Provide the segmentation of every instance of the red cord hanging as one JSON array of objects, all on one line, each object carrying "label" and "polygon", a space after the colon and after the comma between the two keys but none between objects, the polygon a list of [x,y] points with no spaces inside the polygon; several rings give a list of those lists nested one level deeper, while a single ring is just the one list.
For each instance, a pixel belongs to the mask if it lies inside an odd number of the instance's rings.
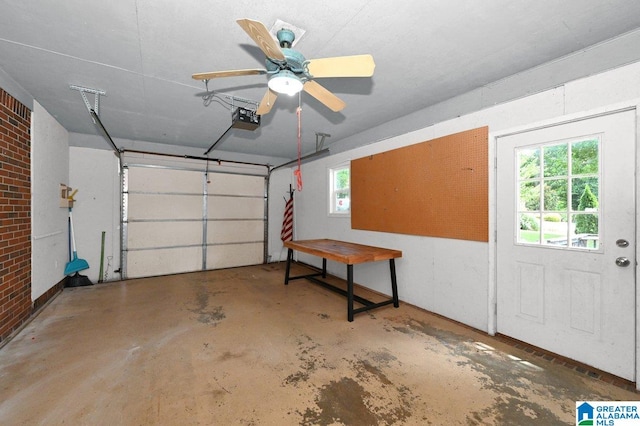
[{"label": "red cord hanging", "polygon": [[294,172],[296,179],[297,191],[301,191],[303,186],[301,170],[301,113],[302,109],[299,105],[296,111],[298,122],[297,140],[298,156],[298,164],[297,168]]}]

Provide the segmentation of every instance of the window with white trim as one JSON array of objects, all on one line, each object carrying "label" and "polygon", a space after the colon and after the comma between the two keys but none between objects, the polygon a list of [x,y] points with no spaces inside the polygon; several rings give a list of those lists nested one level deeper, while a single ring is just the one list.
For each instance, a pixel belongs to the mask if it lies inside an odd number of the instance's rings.
[{"label": "window with white trim", "polygon": [[329,168],[329,185],[330,207],[329,214],[339,216],[350,216],[350,167],[349,163],[345,163],[333,168]]}]

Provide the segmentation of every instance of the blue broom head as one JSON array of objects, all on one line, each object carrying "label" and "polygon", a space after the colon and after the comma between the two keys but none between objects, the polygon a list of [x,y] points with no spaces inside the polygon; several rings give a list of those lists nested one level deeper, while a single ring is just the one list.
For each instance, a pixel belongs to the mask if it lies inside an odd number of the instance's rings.
[{"label": "blue broom head", "polygon": [[76,252],[73,252],[73,259],[66,264],[64,274],[67,275],[71,275],[75,273],[90,268],[86,260],[78,258]]}]

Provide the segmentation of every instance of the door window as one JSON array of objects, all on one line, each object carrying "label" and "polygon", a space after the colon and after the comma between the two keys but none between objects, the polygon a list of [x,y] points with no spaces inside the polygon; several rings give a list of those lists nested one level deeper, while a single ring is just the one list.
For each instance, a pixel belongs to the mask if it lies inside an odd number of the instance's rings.
[{"label": "door window", "polygon": [[600,139],[598,135],[585,138],[524,147],[516,149],[517,173],[517,207],[516,212],[517,244],[573,249],[598,250],[600,238]]}]

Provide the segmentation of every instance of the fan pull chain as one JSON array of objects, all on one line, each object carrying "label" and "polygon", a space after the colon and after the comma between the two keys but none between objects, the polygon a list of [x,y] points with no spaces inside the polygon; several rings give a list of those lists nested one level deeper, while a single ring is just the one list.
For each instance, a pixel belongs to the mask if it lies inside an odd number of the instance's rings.
[{"label": "fan pull chain", "polygon": [[297,170],[294,171],[294,175],[296,176],[297,190],[302,192],[303,182],[302,184],[301,163],[301,114],[302,110],[300,104],[296,111],[298,122],[297,140],[298,156],[298,165]]}]

